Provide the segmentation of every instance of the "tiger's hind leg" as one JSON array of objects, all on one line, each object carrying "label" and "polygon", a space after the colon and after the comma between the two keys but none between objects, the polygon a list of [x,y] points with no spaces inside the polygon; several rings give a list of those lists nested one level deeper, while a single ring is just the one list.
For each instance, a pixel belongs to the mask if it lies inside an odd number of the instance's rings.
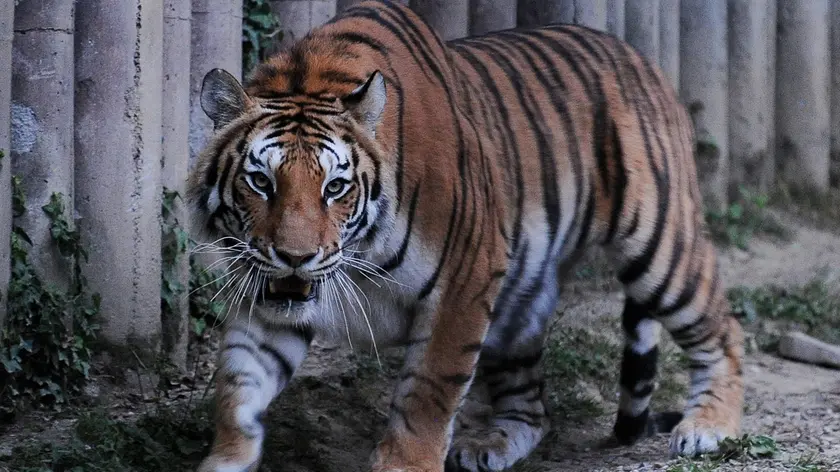
[{"label": "tiger's hind leg", "polygon": [[675,426],[671,434],[670,449],[672,455],[693,455],[718,451],[721,440],[738,435],[740,427],[744,390],[742,377],[743,337],[741,326],[731,315],[718,272],[715,247],[699,232],[674,236],[678,241],[673,244],[663,244],[651,251],[643,251],[623,267],[620,277],[625,286],[627,298],[623,319],[627,342],[622,363],[620,408],[614,430],[616,436],[622,443],[631,443],[650,430],[651,422],[649,406],[656,366],[659,325],[665,328],[690,359],[690,389],[682,420]]},{"label": "tiger's hind leg", "polygon": [[[544,386],[541,362],[546,324],[556,310],[559,292],[554,271],[550,269],[539,286],[526,288],[518,301],[515,295],[509,310],[501,309],[492,324],[481,353],[476,381],[485,387],[492,409],[488,423],[481,429],[463,429],[457,433],[450,448],[446,465],[446,472],[485,472],[506,470],[533,451],[549,430],[550,422],[544,398]],[[532,298],[534,292],[540,294]]]}]

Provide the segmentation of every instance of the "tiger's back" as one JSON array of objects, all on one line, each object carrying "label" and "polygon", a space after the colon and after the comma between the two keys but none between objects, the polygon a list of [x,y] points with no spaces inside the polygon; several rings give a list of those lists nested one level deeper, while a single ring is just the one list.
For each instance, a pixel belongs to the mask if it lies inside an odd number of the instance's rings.
[{"label": "tiger's back", "polygon": [[[545,326],[556,310],[562,273],[588,245],[606,245],[627,292],[622,324],[627,337],[621,369],[621,397],[614,435],[629,443],[662,427],[672,428],[671,452],[688,455],[716,449],[721,438],[737,434],[743,397],[740,326],[730,315],[717,270],[715,249],[705,237],[693,153],[693,132],[688,115],[662,74],[625,43],[602,33],[572,25],[506,31],[445,43],[408,8],[385,2],[362,2],[257,69],[242,93],[246,105],[231,125],[247,130],[211,145],[207,156],[230,152],[229,170],[213,173],[201,164],[192,184],[194,197],[237,205],[234,169],[253,165],[277,174],[277,195],[282,176],[295,174],[294,183],[339,168],[352,172],[353,203],[348,203],[335,251],[347,266],[349,283],[364,294],[372,315],[365,322],[344,319],[349,338],[369,333],[379,344],[408,344],[406,362],[394,393],[389,426],[377,452],[374,469],[439,471],[445,458],[448,470],[504,470],[529,453],[549,429],[540,364]],[[260,412],[290,378],[314,332],[337,334],[336,317],[355,302],[346,292],[325,305],[318,299],[288,306],[284,321],[280,310],[257,310],[259,337],[242,335],[235,320],[222,350],[221,366],[253,365],[264,374],[272,371],[229,353],[253,344],[251,358],[293,358],[257,404],[241,400],[244,382],[235,375],[217,386],[227,412],[218,422],[219,439],[201,471],[221,470],[231,464],[257,465],[262,436],[241,425],[241,411]],[[692,385],[683,418],[650,414],[660,330],[664,326],[691,358]],[[487,384],[494,415],[488,431],[454,431],[457,408],[473,381]],[[293,214],[280,199],[260,215],[237,208],[242,240],[274,214]],[[270,157],[299,139],[320,155],[297,171],[302,154]],[[274,223],[278,236],[268,250],[286,251],[290,237]],[[369,276],[380,270],[395,284],[383,287]],[[306,255],[333,254],[328,246]],[[314,207],[306,216],[317,226]]]}]

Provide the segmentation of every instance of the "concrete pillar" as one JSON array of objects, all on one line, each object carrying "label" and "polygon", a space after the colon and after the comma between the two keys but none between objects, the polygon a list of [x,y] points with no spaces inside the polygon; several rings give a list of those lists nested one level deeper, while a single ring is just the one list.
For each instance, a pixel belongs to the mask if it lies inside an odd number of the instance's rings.
[{"label": "concrete pillar", "polygon": [[[340,12],[356,4],[360,3],[366,0],[336,0],[336,12]],[[405,5],[409,5],[409,0],[390,0],[394,3],[397,3]]]},{"label": "concrete pillar", "polygon": [[608,5],[608,0],[574,0],[574,18],[572,22],[602,31],[607,31]]},{"label": "concrete pillar", "polygon": [[455,39],[467,36],[469,31],[469,0],[410,0],[410,7],[427,21],[445,40]]},{"label": "concrete pillar", "polygon": [[774,183],[775,173],[774,153],[775,73],[776,17],[776,3],[764,0],[728,0],[729,26],[729,120],[730,188],[740,184],[767,192]]},{"label": "concrete pillar", "polygon": [[[191,51],[191,0],[164,0],[163,33],[162,146],[162,174],[161,179],[163,187],[184,196],[189,162],[190,70],[183,58],[189,58]],[[182,288],[173,310],[162,309],[162,350],[172,364],[183,370],[186,366],[189,320],[189,257],[187,251],[177,254],[170,265],[164,264],[164,279],[170,278]],[[181,200],[176,200],[172,217],[186,232],[189,219]],[[164,235],[163,245],[177,245],[176,234]]]},{"label": "concrete pillar", "polygon": [[621,39],[625,39],[625,0],[607,0],[607,31],[611,34]]},{"label": "concrete pillar", "polygon": [[[239,79],[242,73],[242,0],[192,0],[191,44],[196,45],[191,49],[190,64],[190,132],[189,141],[191,162],[203,148],[212,134],[213,128],[212,123],[201,108],[200,101],[201,84],[206,73],[217,67],[225,69]],[[281,15],[281,24],[285,24],[293,19]]]},{"label": "concrete pillar", "polygon": [[[9,241],[12,223],[11,202],[11,159],[9,151],[10,137],[11,76],[11,67],[0,67],[0,155],[0,210],[0,241]],[[15,0],[0,0],[0,64],[11,64],[12,51],[14,7]],[[10,248],[8,243],[0,244],[0,325],[4,325],[6,314],[7,291],[10,275]]]},{"label": "concrete pillar", "polygon": [[659,63],[660,15],[660,0],[628,0],[625,5],[625,40],[643,55],[654,63]]},{"label": "concrete pillar", "polygon": [[11,151],[12,173],[21,177],[26,195],[27,211],[15,221],[27,234],[34,243],[29,254],[37,273],[45,281],[62,289],[69,288],[73,272],[71,263],[61,255],[51,236],[49,217],[40,209],[49,203],[54,192],[64,195],[67,221],[73,222],[73,160],[74,26],[74,0],[32,0],[16,5],[12,62],[12,132]]},{"label": "concrete pillar", "polygon": [[282,40],[270,51],[274,51],[286,47],[300,39],[312,29],[325,23],[334,17],[336,13],[336,0],[268,0],[272,10],[279,19],[280,25],[283,35]]},{"label": "concrete pillar", "polygon": [[102,297],[102,340],[112,347],[118,359],[136,366],[135,354],[148,363],[157,354],[161,332],[160,303],[160,238],[161,108],[163,15],[162,0],[110,0],[106,6],[99,2],[76,2],[76,106],[75,110],[76,206],[81,217],[79,224],[83,239],[89,247],[90,261],[82,267],[89,283]]},{"label": "concrete pillar", "polygon": [[792,185],[803,189],[824,190],[828,188],[830,163],[830,91],[829,16],[829,0],[781,0],[777,3],[778,29],[777,56],[776,119],[777,157],[785,180]]},{"label": "concrete pillar", "polygon": [[535,27],[553,23],[573,23],[574,19],[574,0],[519,0],[517,8],[517,25],[523,27]]},{"label": "concrete pillar", "polygon": [[660,0],[659,21],[659,64],[664,73],[669,79],[672,85],[678,90],[679,86],[679,79],[680,57],[679,53],[680,47],[679,33],[680,25],[680,0]]},{"label": "concrete pillar", "polygon": [[727,194],[729,178],[728,127],[728,104],[727,0],[680,0],[680,64],[680,95],[692,115],[697,135],[697,165],[706,205],[712,208],[722,208],[728,201]]},{"label": "concrete pillar", "polygon": [[831,90],[831,113],[832,117],[831,122],[832,161],[831,182],[832,186],[840,189],[840,2],[836,1],[831,1],[831,17],[830,21],[831,29],[831,56],[832,70],[831,75],[832,79]]},{"label": "concrete pillar", "polygon": [[516,27],[517,0],[470,0],[470,35],[479,35],[494,31],[499,31]]}]

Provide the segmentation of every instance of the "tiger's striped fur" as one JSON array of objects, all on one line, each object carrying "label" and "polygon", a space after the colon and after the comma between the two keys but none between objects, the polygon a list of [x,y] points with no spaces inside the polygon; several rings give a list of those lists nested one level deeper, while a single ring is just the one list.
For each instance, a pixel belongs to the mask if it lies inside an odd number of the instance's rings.
[{"label": "tiger's striped fur", "polygon": [[[206,76],[201,102],[219,130],[192,170],[188,189],[196,228],[233,241],[233,314],[226,319],[217,378],[217,438],[200,471],[256,471],[261,457],[263,411],[289,381],[315,334],[363,345],[408,345],[405,364],[393,395],[389,425],[373,457],[375,471],[498,471],[509,467],[535,448],[549,427],[539,366],[545,327],[559,300],[558,280],[578,254],[590,245],[605,245],[618,268],[627,295],[622,321],[627,338],[622,362],[620,407],[614,431],[619,440],[632,443],[657,424],[649,409],[656,368],[660,327],[665,328],[690,357],[691,388],[683,416],[671,433],[671,453],[688,455],[717,449],[721,438],[738,434],[743,397],[741,370],[742,332],[725,301],[714,248],[704,233],[700,197],[693,159],[693,131],[689,117],[663,75],[624,43],[608,35],[570,24],[506,31],[445,43],[409,9],[393,3],[364,1],[260,66],[243,89],[234,78],[217,69]],[[491,431],[453,436],[453,419],[474,379],[487,385],[494,413]],[[291,275],[314,282],[316,297],[307,301],[265,301],[266,282]]]}]

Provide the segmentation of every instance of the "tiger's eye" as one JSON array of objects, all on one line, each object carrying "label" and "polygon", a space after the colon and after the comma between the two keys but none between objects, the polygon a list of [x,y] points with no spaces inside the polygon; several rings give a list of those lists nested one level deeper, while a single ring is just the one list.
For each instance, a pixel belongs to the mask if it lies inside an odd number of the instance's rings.
[{"label": "tiger's eye", "polygon": [[265,174],[261,173],[253,173],[250,175],[253,185],[259,190],[265,192],[271,190],[271,181]]},{"label": "tiger's eye", "polygon": [[329,198],[330,197],[334,197],[340,194],[344,189],[346,185],[346,181],[339,179],[335,179],[328,183],[325,189],[325,196]]}]

